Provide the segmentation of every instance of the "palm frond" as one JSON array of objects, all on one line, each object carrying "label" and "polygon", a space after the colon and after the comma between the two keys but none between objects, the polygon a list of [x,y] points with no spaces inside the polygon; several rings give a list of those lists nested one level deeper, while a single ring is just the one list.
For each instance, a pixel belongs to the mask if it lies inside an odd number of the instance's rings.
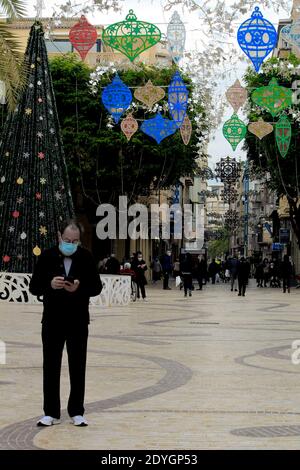
[{"label": "palm frond", "polygon": [[20,51],[20,46],[12,34],[5,25],[0,23],[0,80],[4,81],[6,88],[6,95],[9,111],[13,111],[16,106],[18,98],[20,92],[26,84],[27,76],[23,55]]},{"label": "palm frond", "polygon": [[26,7],[23,1],[21,0],[0,0],[0,12],[5,14],[9,17],[14,18],[14,17],[23,16],[26,12]]}]

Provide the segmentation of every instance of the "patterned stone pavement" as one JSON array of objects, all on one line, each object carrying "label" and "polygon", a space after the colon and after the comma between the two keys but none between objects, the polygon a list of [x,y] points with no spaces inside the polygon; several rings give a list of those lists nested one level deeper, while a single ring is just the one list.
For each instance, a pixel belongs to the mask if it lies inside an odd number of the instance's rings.
[{"label": "patterned stone pavement", "polygon": [[[157,287],[148,287],[149,303],[137,302],[125,308],[112,308],[92,309],[90,332],[86,395],[86,416],[90,422],[88,428],[74,428],[64,410],[62,424],[48,428],[36,428],[36,422],[42,413],[42,361],[40,333],[41,307],[0,303],[0,338],[7,345],[7,362],[0,366],[0,449],[264,449],[300,449],[300,365],[293,365],[291,359],[293,341],[300,340],[299,290],[293,290],[289,296],[276,289],[257,289],[251,285],[245,298],[230,292],[229,287],[222,284],[204,288],[203,292],[194,291],[191,299],[184,299],[182,293],[175,289],[166,292]],[[64,357],[61,386],[62,407],[66,406],[69,386],[66,357]]]}]

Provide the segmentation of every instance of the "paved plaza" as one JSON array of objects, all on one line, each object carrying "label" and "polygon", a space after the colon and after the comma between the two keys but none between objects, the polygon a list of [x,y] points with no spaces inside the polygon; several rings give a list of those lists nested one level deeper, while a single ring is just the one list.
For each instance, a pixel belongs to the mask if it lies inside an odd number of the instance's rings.
[{"label": "paved plaza", "polygon": [[86,428],[77,428],[71,425],[65,411],[69,388],[67,364],[65,356],[61,385],[62,406],[64,410],[62,424],[48,428],[36,428],[36,421],[42,414],[42,354],[40,334],[41,306],[0,303],[1,338],[7,345],[7,365],[0,365],[1,404],[0,409],[0,449],[7,449],[259,449],[300,449],[300,365],[293,365],[291,358],[293,341],[300,340],[300,290],[293,289],[290,295],[284,294],[278,289],[256,289],[253,282],[245,297],[239,297],[223,284],[205,287],[203,292],[194,291],[191,299],[185,299],[179,290],[164,291],[157,287],[148,287],[149,303],[139,301],[127,307],[92,309],[89,346],[86,392],[86,416],[90,425]]}]

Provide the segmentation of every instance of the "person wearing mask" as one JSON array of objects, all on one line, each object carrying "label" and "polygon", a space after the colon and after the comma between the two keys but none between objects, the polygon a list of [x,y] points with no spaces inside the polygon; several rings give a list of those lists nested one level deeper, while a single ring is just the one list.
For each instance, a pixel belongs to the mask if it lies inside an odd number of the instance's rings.
[{"label": "person wearing mask", "polygon": [[163,254],[161,261],[163,276],[163,289],[166,290],[170,290],[172,289],[168,286],[170,274],[171,274],[173,269],[172,260],[172,254],[170,250],[168,250],[164,256]]},{"label": "person wearing mask", "polygon": [[145,276],[145,272],[148,270],[146,263],[143,258],[142,253],[141,251],[137,252],[135,257],[130,268],[134,271],[136,275],[137,293],[137,297],[139,300],[140,296],[140,291],[144,301],[147,301],[146,296],[145,286],[147,285],[147,281]]},{"label": "person wearing mask", "polygon": [[60,381],[62,356],[65,343],[68,355],[70,383],[70,392],[67,409],[74,425],[79,426],[86,426],[87,422],[84,416],[85,379],[89,316],[89,298],[100,294],[102,285],[96,265],[90,252],[80,246],[81,226],[74,220],[68,220],[63,225],[58,235],[58,245],[44,251],[39,258],[31,280],[29,290],[34,295],[43,297],[42,337],[43,349],[43,378],[44,410],[45,416],[38,421],[37,426],[49,426],[60,423],[61,406],[60,401]]}]

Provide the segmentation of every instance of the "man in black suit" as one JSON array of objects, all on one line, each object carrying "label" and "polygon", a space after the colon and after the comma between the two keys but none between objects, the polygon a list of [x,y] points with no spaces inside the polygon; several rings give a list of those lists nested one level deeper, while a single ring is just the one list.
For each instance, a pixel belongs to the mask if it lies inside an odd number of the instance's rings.
[{"label": "man in black suit", "polygon": [[43,297],[44,308],[42,322],[43,364],[44,417],[38,421],[37,426],[47,426],[60,423],[60,379],[62,355],[65,343],[67,348],[71,389],[68,404],[68,412],[75,426],[86,426],[87,422],[84,416],[84,403],[86,359],[89,317],[89,298],[101,294],[102,284],[93,258],[89,251],[80,246],[81,229],[76,221],[70,220],[65,223],[58,235],[58,245],[43,252],[38,261],[32,277],[29,290],[34,295]]}]

